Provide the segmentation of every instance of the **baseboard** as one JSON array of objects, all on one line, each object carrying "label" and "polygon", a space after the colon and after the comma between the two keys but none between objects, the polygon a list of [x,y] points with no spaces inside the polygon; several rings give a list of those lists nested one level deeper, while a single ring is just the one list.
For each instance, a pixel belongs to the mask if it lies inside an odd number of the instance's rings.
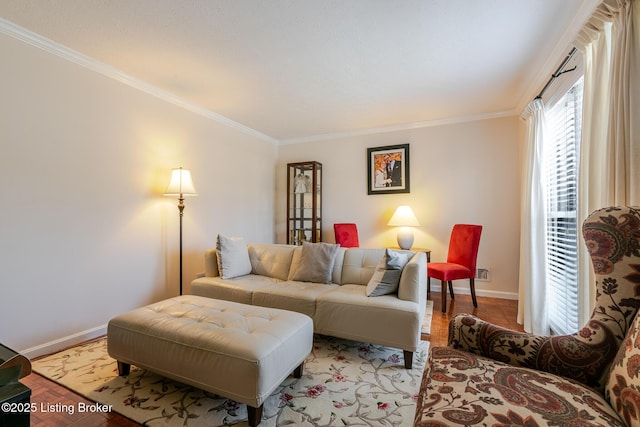
[{"label": "baseboard", "polygon": [[[518,300],[519,296],[517,293],[509,292],[496,291],[480,289],[476,288],[476,296],[485,297],[513,300]],[[454,287],[454,294],[463,294],[470,295],[470,291],[468,283],[466,287]],[[431,286],[431,290],[437,292],[441,292],[441,285],[432,283]]]},{"label": "baseboard", "polygon": [[36,346],[20,351],[21,354],[30,359],[54,353],[76,345],[83,342],[97,338],[106,334],[107,330],[107,324],[105,324],[100,326],[83,331]]}]

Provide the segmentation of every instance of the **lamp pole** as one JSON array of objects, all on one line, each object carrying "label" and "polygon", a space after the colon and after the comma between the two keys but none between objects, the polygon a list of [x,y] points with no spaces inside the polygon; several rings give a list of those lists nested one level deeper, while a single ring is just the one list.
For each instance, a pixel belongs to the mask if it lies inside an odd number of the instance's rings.
[{"label": "lamp pole", "polygon": [[170,196],[178,195],[179,225],[179,291],[181,296],[183,292],[183,221],[184,201],[185,195],[192,196],[198,196],[192,181],[190,171],[186,170],[181,167],[178,168],[172,169],[172,174],[170,182],[165,195]]},{"label": "lamp pole", "polygon": [[184,204],[184,195],[181,193],[179,197],[179,202],[178,206],[179,212],[179,294],[182,295],[183,291],[183,243],[182,245],[183,237],[182,233],[183,219],[183,213],[185,205]]}]

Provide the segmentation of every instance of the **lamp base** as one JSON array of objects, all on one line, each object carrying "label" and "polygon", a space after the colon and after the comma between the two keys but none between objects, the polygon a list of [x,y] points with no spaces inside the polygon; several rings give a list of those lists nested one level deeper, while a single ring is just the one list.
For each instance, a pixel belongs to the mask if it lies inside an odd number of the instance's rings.
[{"label": "lamp base", "polygon": [[406,250],[410,249],[413,244],[414,240],[414,235],[411,229],[407,227],[403,227],[398,231],[397,236],[397,241],[400,248]]}]

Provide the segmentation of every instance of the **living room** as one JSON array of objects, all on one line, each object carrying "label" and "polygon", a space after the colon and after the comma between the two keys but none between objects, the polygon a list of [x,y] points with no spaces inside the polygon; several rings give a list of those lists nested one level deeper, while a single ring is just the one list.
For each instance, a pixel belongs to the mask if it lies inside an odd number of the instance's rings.
[{"label": "living room", "polygon": [[[445,261],[451,227],[456,223],[476,223],[484,226],[477,266],[490,269],[490,280],[475,282],[478,296],[518,300],[522,183],[525,124],[520,115],[564,57],[576,32],[598,2],[575,0],[574,14],[559,25],[551,26],[556,37],[546,43],[535,70],[527,70],[526,80],[504,90],[518,92],[509,106],[479,112],[467,110],[445,116],[345,130],[317,129],[315,134],[292,133],[273,136],[266,129],[256,129],[177,96],[17,23],[22,12],[16,1],[0,5],[0,50],[4,59],[0,86],[2,95],[3,172],[2,249],[4,284],[0,305],[1,343],[34,358],[105,334],[107,321],[117,314],[178,294],[179,262],[177,198],[164,196],[171,169],[180,166],[190,170],[199,196],[187,198],[183,221],[183,279],[187,295],[190,281],[203,271],[203,251],[215,246],[217,235],[241,236],[251,243],[286,243],[286,163],[313,160],[323,164],[323,241],[334,242],[332,224],[339,222],[357,222],[362,247],[394,247],[397,229],[386,225],[397,206],[410,204],[421,225],[415,228],[415,246],[430,248],[432,261]],[[367,148],[410,143],[410,194],[367,195]],[[468,286],[461,282],[455,293],[469,294]],[[39,28],[46,34],[48,26],[43,13]],[[128,54],[133,56],[153,53],[137,51],[134,46]],[[253,95],[248,88],[244,103],[251,104]],[[289,117],[280,117],[278,125],[287,124]]]},{"label": "living room", "polygon": [[[314,160],[323,163],[323,241],[333,241],[333,222],[357,222],[363,247],[395,246],[396,228],[385,225],[398,205],[410,204],[422,225],[415,229],[415,246],[431,248],[433,261],[444,260],[451,226],[457,222],[480,223],[485,227],[477,265],[491,269],[491,282],[478,282],[478,295],[517,299],[522,122],[515,110],[473,114],[367,134],[353,133],[298,143],[278,143],[268,136],[180,99],[8,21],[3,21],[2,48],[6,61],[2,81],[5,104],[3,123],[5,154],[3,160],[6,198],[12,208],[3,210],[4,238],[3,254],[6,284],[1,311],[4,325],[27,312],[30,322],[19,330],[5,329],[2,342],[33,357],[103,333],[106,322],[115,314],[178,294],[178,218],[175,198],[163,196],[172,168],[180,166],[190,170],[199,196],[187,198],[183,226],[183,280],[188,294],[188,283],[203,270],[202,252],[215,245],[217,233],[244,237],[247,242],[285,242],[286,162]],[[370,147],[410,143],[411,193],[367,196],[366,149]],[[455,157],[455,167],[443,160]],[[467,285],[458,292],[468,293]]]}]

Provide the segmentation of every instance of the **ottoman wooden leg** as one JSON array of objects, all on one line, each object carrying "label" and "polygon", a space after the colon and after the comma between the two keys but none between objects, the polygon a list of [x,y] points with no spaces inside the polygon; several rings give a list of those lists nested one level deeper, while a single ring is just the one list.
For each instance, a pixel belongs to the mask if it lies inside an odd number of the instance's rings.
[{"label": "ottoman wooden leg", "polygon": [[129,375],[131,366],[130,364],[118,361],[117,363],[119,376],[124,376]]},{"label": "ottoman wooden leg", "polygon": [[294,378],[301,378],[303,373],[304,363],[304,361],[294,370],[293,374]]},{"label": "ottoman wooden leg", "polygon": [[405,369],[412,369],[413,357],[413,352],[405,350],[403,350],[404,361]]},{"label": "ottoman wooden leg", "polygon": [[247,405],[248,419],[248,423],[250,427],[255,427],[259,425],[261,421],[263,405],[261,405],[257,408]]}]

